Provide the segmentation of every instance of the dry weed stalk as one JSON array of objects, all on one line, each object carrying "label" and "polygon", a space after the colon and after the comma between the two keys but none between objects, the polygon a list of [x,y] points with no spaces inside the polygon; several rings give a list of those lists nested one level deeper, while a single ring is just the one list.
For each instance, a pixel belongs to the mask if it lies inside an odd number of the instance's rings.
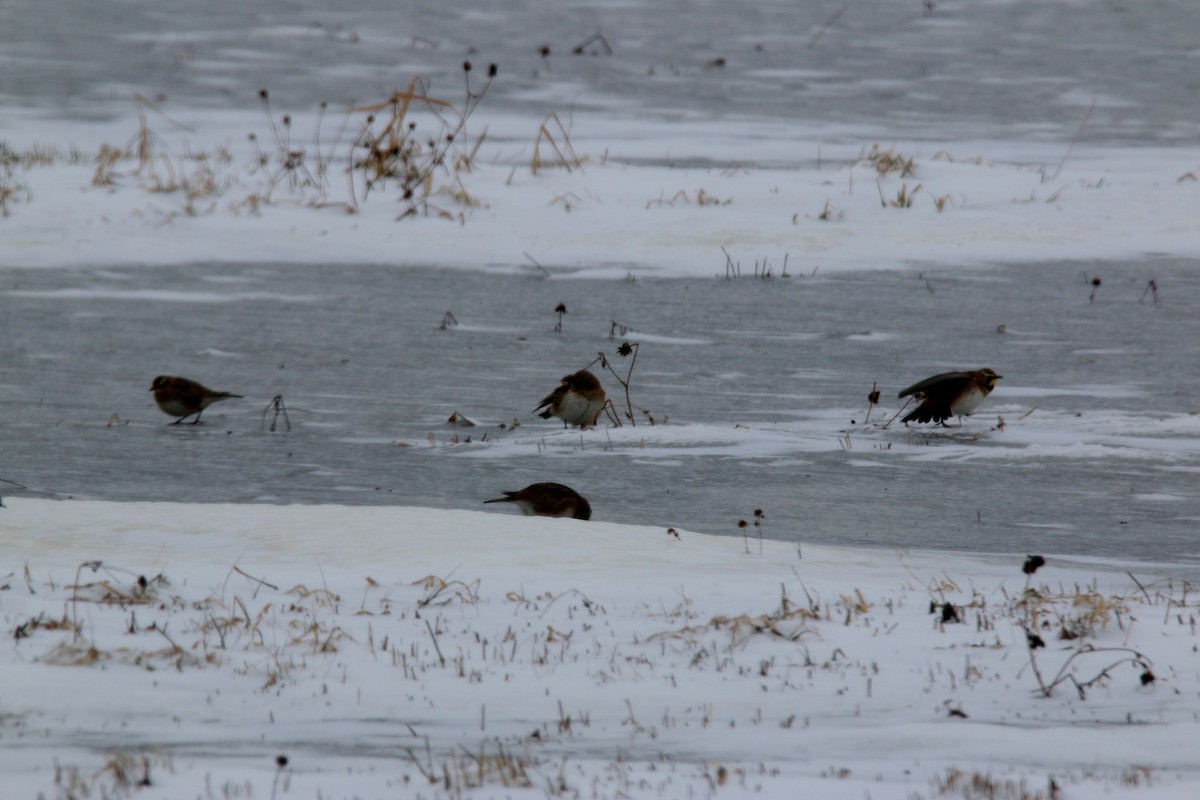
[{"label": "dry weed stalk", "polygon": [[615,52],[601,32],[590,35],[571,50],[573,55],[581,55],[588,54],[593,56],[597,55],[612,56]]},{"label": "dry weed stalk", "polygon": [[469,584],[457,579],[449,581],[434,575],[428,575],[413,583],[420,586],[428,593],[417,601],[417,608],[424,608],[430,606],[444,606],[456,600],[466,605],[472,605],[478,602],[481,580],[477,579]]},{"label": "dry weed stalk", "polygon": [[[551,112],[541,123],[534,143],[530,166],[532,174],[536,175],[540,169],[555,167],[565,169],[569,174],[574,169],[581,169],[583,163],[574,151],[569,134],[556,112]],[[550,162],[543,160],[540,147],[544,140],[552,150],[554,155],[554,161]]]},{"label": "dry weed stalk", "polygon": [[669,206],[674,207],[676,201],[681,201],[686,204],[693,204],[699,206],[717,206],[730,205],[733,201],[729,199],[722,200],[708,193],[701,187],[695,194],[695,200],[691,198],[685,190],[679,190],[669,198],[665,198],[665,194],[660,194],[659,198],[647,202],[645,208]]},{"label": "dry weed stalk", "polygon": [[1088,123],[1096,107],[1096,100],[1094,99],[1066,149],[1062,158],[1052,174],[1047,174],[1046,169],[1041,170],[1042,184],[1054,180],[1058,177],[1070,156],[1074,147]]},{"label": "dry weed stalk", "polygon": [[904,404],[882,427],[882,429],[887,430],[890,426],[908,407],[912,403],[916,401],[915,397],[909,395]]},{"label": "dry weed stalk", "polygon": [[606,405],[606,411],[617,427],[623,427],[621,419],[622,415],[629,421],[631,426],[636,427],[635,408],[642,413],[652,426],[658,423],[648,410],[631,402],[630,387],[632,375],[636,362],[639,349],[639,343],[632,343],[625,341],[617,349],[618,355],[623,358],[631,356],[628,369],[623,377],[613,367],[611,362],[602,351],[583,369],[587,369],[598,363],[612,374],[621,385],[624,391],[626,407],[623,413],[617,411],[610,398]]},{"label": "dry weed stalk", "polygon": [[268,411],[273,411],[272,422],[270,423],[269,432],[276,433],[278,420],[282,416],[284,424],[284,428],[285,432],[290,432],[291,428],[290,420],[283,399],[282,395],[275,395],[263,410],[260,425],[260,432],[266,427],[265,418]]},{"label": "dry weed stalk", "polygon": [[132,154],[139,164],[135,173],[141,172],[151,167],[155,154],[155,146],[162,143],[162,139],[149,128],[146,113],[147,108],[164,117],[160,109],[135,90],[134,97],[136,112],[139,120],[138,131],[126,144],[124,151]]},{"label": "dry weed stalk", "polygon": [[1159,303],[1158,286],[1156,279],[1150,279],[1147,284],[1139,300],[1139,304],[1145,301],[1147,294],[1152,294],[1153,302],[1155,304]]},{"label": "dry weed stalk", "polygon": [[620,323],[615,320],[612,320],[608,337],[610,340],[615,339],[617,335],[624,337],[635,330],[631,327]]},{"label": "dry weed stalk", "polygon": [[[260,89],[259,96],[269,124],[278,156],[276,171],[270,175],[269,181],[273,188],[285,177],[292,192],[311,187],[317,189],[318,193],[323,197],[327,189],[324,166],[320,161],[319,136],[317,140],[318,144],[318,159],[317,176],[308,169],[306,158],[307,153],[304,147],[294,143],[292,139],[292,121],[290,115],[284,115],[277,125],[270,109],[269,92],[265,89]],[[270,161],[269,157],[264,158],[260,150],[260,164],[267,165]],[[252,136],[251,140],[257,144],[257,137]],[[323,114],[325,106],[323,102],[320,107]]]},{"label": "dry weed stalk", "polygon": [[878,389],[877,382],[873,382],[872,390],[868,393],[868,410],[864,418],[863,424],[865,425],[869,423],[872,411],[879,402],[880,400],[880,392]]},{"label": "dry weed stalk", "polygon": [[[830,201],[826,200],[822,210],[816,218],[821,221],[841,220],[844,216],[842,212],[833,207]],[[793,225],[797,220],[796,215],[793,218]]]}]

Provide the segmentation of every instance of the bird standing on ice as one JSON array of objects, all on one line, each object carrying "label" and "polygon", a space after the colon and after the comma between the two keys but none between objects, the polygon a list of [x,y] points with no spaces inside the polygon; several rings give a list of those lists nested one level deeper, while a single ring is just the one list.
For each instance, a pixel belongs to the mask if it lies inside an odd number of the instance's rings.
[{"label": "bird standing on ice", "polygon": [[582,370],[562,378],[560,385],[541,401],[535,410],[547,409],[538,416],[547,419],[555,415],[564,421],[564,426],[573,425],[583,428],[592,427],[606,404],[606,395],[597,378],[587,370]]},{"label": "bird standing on ice", "polygon": [[154,392],[154,399],[160,409],[168,415],[178,417],[174,424],[179,424],[189,416],[197,415],[192,424],[199,423],[202,412],[212,403],[231,398],[242,398],[237,394],[212,390],[197,382],[182,377],[161,375],[153,380],[150,391]]},{"label": "bird standing on ice", "polygon": [[977,370],[947,372],[930,377],[904,389],[898,394],[900,398],[912,395],[921,401],[916,409],[903,418],[902,422],[932,422],[943,425],[948,418],[969,416],[993,390],[997,381],[1002,377],[989,367]]}]

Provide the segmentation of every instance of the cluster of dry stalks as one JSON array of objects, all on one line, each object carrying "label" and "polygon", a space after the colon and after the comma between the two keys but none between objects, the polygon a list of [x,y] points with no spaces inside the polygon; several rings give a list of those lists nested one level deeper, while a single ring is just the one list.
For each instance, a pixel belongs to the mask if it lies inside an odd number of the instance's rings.
[{"label": "cluster of dry stalks", "polygon": [[[402,206],[397,219],[426,215],[465,222],[466,211],[483,205],[467,188],[463,178],[472,171],[488,130],[472,131],[468,123],[497,76],[497,65],[489,65],[481,81],[472,82],[473,64],[463,62],[465,95],[459,103],[434,95],[425,81],[418,78],[380,102],[351,107],[331,135],[324,130],[328,106],[321,102],[312,134],[300,134],[291,114],[277,115],[272,109],[268,90],[259,92],[269,134],[247,134],[253,151],[249,164],[239,163],[228,143],[200,151],[185,144],[182,152],[173,153],[151,122],[191,135],[196,132],[167,115],[157,104],[136,91],[134,97],[138,129],[123,145],[102,144],[93,156],[38,146],[18,153],[0,141],[0,215],[7,216],[15,203],[31,201],[32,192],[22,172],[63,162],[92,164],[91,188],[113,191],[128,185],[179,201],[172,210],[159,211],[163,224],[178,217],[210,214],[224,203],[231,213],[257,215],[270,204],[289,203],[317,209],[336,208],[353,214],[371,196],[387,192]],[[535,174],[550,167],[574,171],[585,162],[574,151],[566,125],[552,112],[538,125],[529,169]],[[345,178],[345,195],[338,197],[339,175]]]},{"label": "cluster of dry stalks", "polygon": [[[0,141],[0,217],[7,217],[15,204],[32,202],[33,192],[23,175],[32,168],[63,163],[91,165],[90,188],[113,191],[130,186],[177,202],[172,207],[152,209],[163,225],[179,217],[209,215],[223,206],[233,215],[258,215],[271,204],[287,203],[316,209],[335,208],[354,214],[370,197],[384,193],[400,204],[397,220],[425,215],[465,223],[467,212],[484,204],[468,190],[464,178],[474,169],[488,129],[472,130],[468,124],[499,73],[495,63],[488,66],[479,80],[470,61],[463,63],[464,97],[456,102],[433,93],[427,81],[417,77],[382,101],[350,107],[337,125],[327,125],[328,103],[320,103],[312,133],[301,133],[292,114],[276,114],[266,88],[258,92],[267,124],[267,134],[247,133],[252,152],[248,163],[241,163],[230,144],[197,150],[186,144],[176,153],[152,124],[189,135],[197,132],[169,116],[158,104],[136,91],[133,96],[138,123],[136,132],[121,145],[103,143],[93,155],[35,144],[19,153]],[[577,171],[587,161],[575,152],[568,126],[552,111],[537,125],[528,169],[534,174],[550,169]],[[344,195],[337,187],[344,178]]]}]

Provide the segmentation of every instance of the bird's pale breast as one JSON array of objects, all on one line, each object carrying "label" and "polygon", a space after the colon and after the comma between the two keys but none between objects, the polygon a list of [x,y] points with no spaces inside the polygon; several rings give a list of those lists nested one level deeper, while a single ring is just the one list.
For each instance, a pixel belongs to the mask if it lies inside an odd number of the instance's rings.
[{"label": "bird's pale breast", "polygon": [[986,398],[986,393],[978,387],[971,387],[958,398],[951,406],[951,413],[955,416],[966,416],[971,414],[982,402]]}]

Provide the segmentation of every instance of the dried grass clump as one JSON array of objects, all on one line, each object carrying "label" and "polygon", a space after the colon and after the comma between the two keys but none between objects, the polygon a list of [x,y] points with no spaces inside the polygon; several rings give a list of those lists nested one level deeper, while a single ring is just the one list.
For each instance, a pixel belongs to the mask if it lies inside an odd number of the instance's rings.
[{"label": "dried grass clump", "polygon": [[[885,198],[883,192],[881,184],[877,183],[877,187],[880,194],[881,206],[885,208],[899,208],[904,209],[911,208],[916,195],[922,187],[922,184],[917,184],[910,192],[906,183],[901,186],[894,198]],[[939,212],[942,207],[938,207]]]},{"label": "dried grass clump", "polygon": [[412,584],[421,587],[427,593],[417,601],[417,608],[424,608],[430,606],[444,606],[457,601],[465,605],[475,605],[479,600],[479,591],[481,583],[480,579],[467,583],[456,579],[449,581],[433,575],[428,575]]},{"label": "dried grass clump", "polygon": [[159,601],[159,588],[168,585],[167,579],[161,574],[151,579],[147,579],[143,576],[139,576],[128,585],[123,585],[114,578],[85,583],[78,583],[64,587],[72,591],[72,603],[79,601],[122,606],[151,604]]},{"label": "dried grass clump", "polygon": [[73,766],[64,766],[55,761],[54,772],[54,784],[58,792],[56,796],[67,798],[119,798],[130,797],[144,789],[155,786],[151,773],[152,767],[170,773],[174,773],[174,764],[170,755],[163,755],[153,751],[145,753],[129,753],[122,750],[110,753],[102,767],[90,773]]},{"label": "dried grass clump", "polygon": [[913,157],[906,157],[891,150],[883,150],[879,144],[874,144],[869,152],[862,157],[862,161],[873,167],[878,173],[882,177],[895,173],[899,173],[899,177],[904,178],[912,176],[916,170]]},{"label": "dried grass clump", "polygon": [[684,190],[680,190],[670,197],[665,197],[665,193],[653,200],[647,202],[645,207],[648,209],[652,207],[673,207],[678,200],[686,205],[707,206],[726,206],[732,204],[732,199],[726,199],[722,200],[708,193],[704,188],[700,188],[691,196]]},{"label": "dried grass clump", "polygon": [[35,143],[26,150],[18,151],[14,150],[5,142],[0,142],[0,167],[18,167],[26,170],[35,167],[40,167],[52,166],[60,161],[65,160],[69,163],[77,163],[81,160],[81,155],[74,149],[65,154],[55,146]]},{"label": "dried grass clump", "polygon": [[1046,790],[1040,790],[1029,786],[1024,779],[1016,780],[997,777],[975,771],[965,772],[956,768],[949,768],[944,775],[936,776],[933,782],[934,791],[941,796],[953,796],[960,797],[964,800],[1056,800],[1060,796],[1057,784],[1053,778],[1048,779]]},{"label": "dried grass clump", "polygon": [[19,640],[32,637],[39,630],[51,631],[70,630],[74,631],[74,625],[64,612],[61,618],[56,619],[52,618],[48,619],[42,614],[15,625],[12,632],[13,640]]},{"label": "dried grass clump", "polygon": [[[1142,686],[1155,682],[1151,659],[1137,650],[1124,646],[1109,646],[1090,640],[1098,639],[1111,623],[1124,630],[1130,619],[1132,598],[1115,595],[1105,596],[1094,589],[1033,587],[1033,576],[1047,561],[1040,556],[1028,556],[1022,569],[1026,576],[1024,591],[1009,600],[1007,612],[1017,620],[1024,634],[1031,670],[1042,697],[1051,697],[1058,685],[1071,684],[1082,701],[1092,686],[1104,684],[1112,678],[1116,668],[1125,665],[1133,667]],[[1046,678],[1037,652],[1047,648],[1045,637],[1053,635],[1060,640],[1075,642],[1074,646],[1060,662],[1057,672]],[[1166,599],[1168,615],[1177,600],[1169,594]],[[1155,604],[1147,590],[1138,583],[1148,604]]]},{"label": "dried grass clump", "polygon": [[[686,626],[675,630],[655,634],[647,640],[669,639],[680,640],[694,645],[698,644],[700,636],[718,630],[726,630],[730,636],[729,650],[739,648],[755,635],[765,635],[793,642],[797,642],[807,635],[819,635],[808,623],[820,621],[821,617],[819,605],[810,599],[807,607],[795,604],[789,598],[785,587],[781,586],[781,598],[779,607],[773,611],[756,615],[745,613],[734,615],[719,614],[711,618],[707,624]],[[694,667],[703,662],[710,654],[703,646],[695,655],[690,666]],[[691,601],[687,601],[670,616],[683,616],[690,618],[695,615],[686,609]]]},{"label": "dried grass clump", "polygon": [[32,200],[32,193],[28,185],[16,176],[14,172],[14,163],[4,157],[3,143],[0,143],[0,217],[7,218],[10,214],[10,205],[23,200],[26,204]]},{"label": "dried grass clump", "polygon": [[519,756],[507,751],[502,745],[498,745],[495,753],[488,752],[485,743],[481,743],[479,753],[473,753],[464,748],[460,751],[452,750],[436,758],[428,748],[421,758],[410,749],[406,750],[409,761],[421,774],[431,786],[439,786],[452,796],[460,796],[463,790],[475,789],[495,784],[508,788],[533,788],[533,783],[527,771],[537,765],[536,761],[527,755]]},{"label": "dried grass clump", "polygon": [[[93,157],[92,187],[114,190],[124,181],[137,178],[139,187],[154,194],[182,196],[182,207],[166,215],[168,221],[181,214],[191,216],[214,212],[218,200],[236,187],[248,188],[245,196],[228,204],[232,213],[258,215],[264,206],[286,200],[317,209],[336,207],[352,213],[373,193],[395,186],[404,209],[397,218],[428,214],[453,219],[453,213],[430,202],[436,196],[464,209],[479,208],[483,203],[469,192],[461,177],[471,171],[487,130],[470,137],[466,124],[498,73],[492,64],[481,88],[473,88],[470,81],[471,64],[463,64],[467,90],[462,106],[431,95],[422,79],[413,79],[406,90],[397,91],[381,102],[350,108],[338,132],[327,140],[320,129],[328,106],[321,102],[315,133],[310,139],[297,134],[291,115],[274,116],[266,88],[258,92],[269,125],[269,136],[247,135],[255,151],[249,164],[237,165],[227,146],[168,155],[163,139],[150,127],[151,114],[185,130],[142,95],[134,93],[139,129],[123,146],[102,145]],[[0,213],[24,186],[5,179],[5,166],[22,160],[0,148]],[[339,164],[349,180],[349,196],[344,200],[332,199],[332,180]],[[352,141],[343,140],[347,130],[358,130]],[[466,221],[461,211],[456,218]]]},{"label": "dried grass clump", "polygon": [[[352,145],[351,176],[351,207],[365,200],[373,190],[392,184],[396,185],[405,209],[398,218],[434,213],[447,218],[453,215],[429,203],[432,195],[439,193],[470,209],[481,204],[463,188],[460,176],[472,169],[478,150],[486,138],[486,130],[472,140],[467,134],[467,121],[485,95],[497,73],[495,64],[489,66],[486,81],[480,89],[472,91],[469,78],[472,68],[470,62],[463,62],[464,74],[467,79],[466,98],[461,108],[446,100],[431,96],[425,82],[414,78],[407,88],[380,103],[356,107],[353,112],[367,114],[359,125],[359,133]],[[418,110],[432,115],[436,129],[432,134],[425,134],[414,117]],[[452,178],[446,187],[435,186],[434,175],[440,171]]]},{"label": "dried grass clump", "polygon": [[188,150],[177,156],[166,154],[164,140],[150,128],[148,112],[152,112],[175,127],[191,130],[168,118],[156,105],[135,91],[134,98],[139,123],[137,131],[121,148],[103,143],[91,160],[93,164],[91,187],[112,190],[118,188],[122,181],[137,179],[140,189],[155,194],[183,196],[181,208],[166,214],[167,221],[181,214],[191,216],[210,213],[216,209],[216,202],[235,182],[234,176],[226,174],[233,160],[227,148],[219,147],[211,152],[195,152]]}]

